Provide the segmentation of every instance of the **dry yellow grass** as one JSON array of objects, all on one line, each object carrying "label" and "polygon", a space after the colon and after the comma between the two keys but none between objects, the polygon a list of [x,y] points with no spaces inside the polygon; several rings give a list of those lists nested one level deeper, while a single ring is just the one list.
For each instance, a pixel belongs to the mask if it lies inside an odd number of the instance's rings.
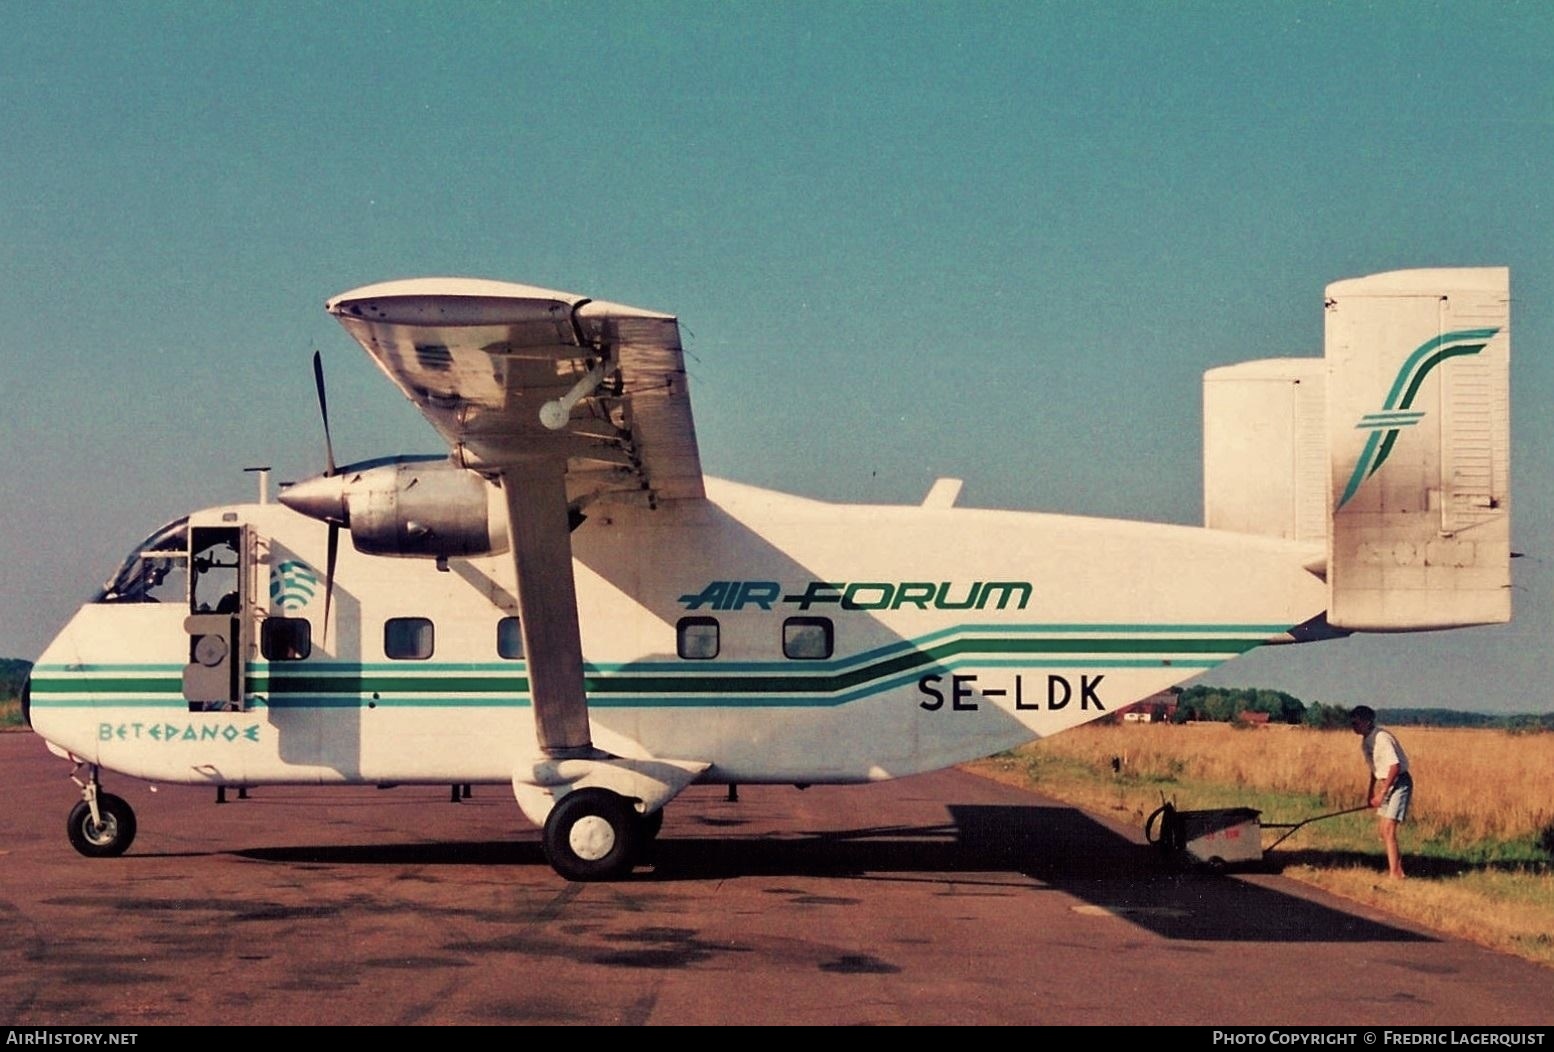
[{"label": "dry yellow grass", "polygon": [[[1347,731],[1320,731],[1299,727],[1234,728],[1223,724],[1167,725],[1126,724],[1111,726],[1090,725],[1027,747],[1099,767],[1121,756],[1126,773],[1143,780],[1176,778],[1254,790],[1309,795],[1333,810],[1360,804],[1367,782],[1358,737]],[[1419,835],[1461,841],[1536,839],[1554,820],[1554,735],[1470,729],[1402,728],[1397,731],[1417,779],[1410,822]]]},{"label": "dry yellow grass", "polygon": [[1554,905],[1550,905],[1550,877],[1526,871],[1475,874],[1453,879],[1410,879],[1399,883],[1379,878],[1377,870],[1366,867],[1329,867],[1304,865],[1285,869],[1284,874],[1342,896],[1412,920],[1426,927],[1554,967]]},{"label": "dry yellow grass", "polygon": [[[1415,802],[1401,839],[1412,879],[1399,883],[1382,878],[1384,866],[1371,815],[1364,813],[1305,826],[1274,855],[1288,863],[1285,874],[1438,930],[1554,966],[1554,872],[1546,858],[1554,831],[1554,736],[1471,729],[1403,728],[1398,731],[1418,780]],[[1189,810],[1242,804],[1263,809],[1265,822],[1292,821],[1357,805],[1368,782],[1357,738],[1350,732],[1281,727],[1238,729],[1223,725],[1089,725],[973,765],[984,774],[1030,787],[1081,807],[1139,822],[1167,796]],[[1121,760],[1121,772],[1113,773],[1112,758]]]}]

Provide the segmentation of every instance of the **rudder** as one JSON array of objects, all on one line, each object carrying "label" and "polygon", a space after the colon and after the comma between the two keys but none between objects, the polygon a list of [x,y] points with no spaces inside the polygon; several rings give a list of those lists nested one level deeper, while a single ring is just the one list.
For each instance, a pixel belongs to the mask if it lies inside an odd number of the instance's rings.
[{"label": "rudder", "polygon": [[1331,518],[1328,533],[1329,624],[1360,631],[1410,631],[1506,622],[1511,617],[1509,557],[1509,274],[1505,267],[1398,271],[1343,281],[1328,286],[1326,300],[1327,423]]}]

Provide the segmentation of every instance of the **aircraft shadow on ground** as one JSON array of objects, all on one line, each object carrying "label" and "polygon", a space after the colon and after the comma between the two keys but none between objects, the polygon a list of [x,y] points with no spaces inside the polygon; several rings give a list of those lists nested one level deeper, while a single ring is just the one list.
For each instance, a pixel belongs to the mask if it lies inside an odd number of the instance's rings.
[{"label": "aircraft shadow on ground", "polygon": [[[1388,942],[1434,941],[1426,936],[1243,880],[1184,868],[1151,847],[1137,844],[1073,809],[1047,806],[950,805],[948,823],[867,827],[766,836],[730,834],[701,837],[670,829],[651,851],[650,866],[638,869],[633,882],[687,882],[758,876],[837,878],[865,881],[940,880],[955,874],[997,893],[1018,896],[1045,887],[1071,895],[1086,907],[1176,941]],[[249,849],[236,853],[241,857],[274,863],[366,865],[546,865],[538,842],[530,840],[376,845],[324,845]],[[715,818],[701,823],[727,826]]]},{"label": "aircraft shadow on ground", "polygon": [[541,846],[537,841],[456,841],[425,843],[360,845],[307,845],[245,849],[230,853],[238,857],[264,862],[327,865],[446,865],[538,866],[548,868]]}]

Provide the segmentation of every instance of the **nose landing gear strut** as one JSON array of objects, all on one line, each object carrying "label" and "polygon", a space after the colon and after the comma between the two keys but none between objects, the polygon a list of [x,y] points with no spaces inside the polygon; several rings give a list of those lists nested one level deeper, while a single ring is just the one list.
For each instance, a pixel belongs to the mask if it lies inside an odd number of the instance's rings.
[{"label": "nose landing gear strut", "polygon": [[[132,807],[120,797],[101,791],[99,769],[95,764],[78,764],[70,777],[81,788],[82,800],[73,807],[67,819],[67,836],[72,846],[82,855],[95,858],[116,857],[127,851],[136,834],[136,820]],[[77,774],[84,765],[88,774],[84,780]]]}]

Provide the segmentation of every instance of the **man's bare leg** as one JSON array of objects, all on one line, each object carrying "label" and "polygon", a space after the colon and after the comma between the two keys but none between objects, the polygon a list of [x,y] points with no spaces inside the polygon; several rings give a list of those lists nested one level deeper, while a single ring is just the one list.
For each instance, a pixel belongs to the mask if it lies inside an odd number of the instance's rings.
[{"label": "man's bare leg", "polygon": [[1378,824],[1379,833],[1386,850],[1390,877],[1394,879],[1404,879],[1405,875],[1401,862],[1401,858],[1397,835],[1399,821],[1386,817],[1378,817]]}]

